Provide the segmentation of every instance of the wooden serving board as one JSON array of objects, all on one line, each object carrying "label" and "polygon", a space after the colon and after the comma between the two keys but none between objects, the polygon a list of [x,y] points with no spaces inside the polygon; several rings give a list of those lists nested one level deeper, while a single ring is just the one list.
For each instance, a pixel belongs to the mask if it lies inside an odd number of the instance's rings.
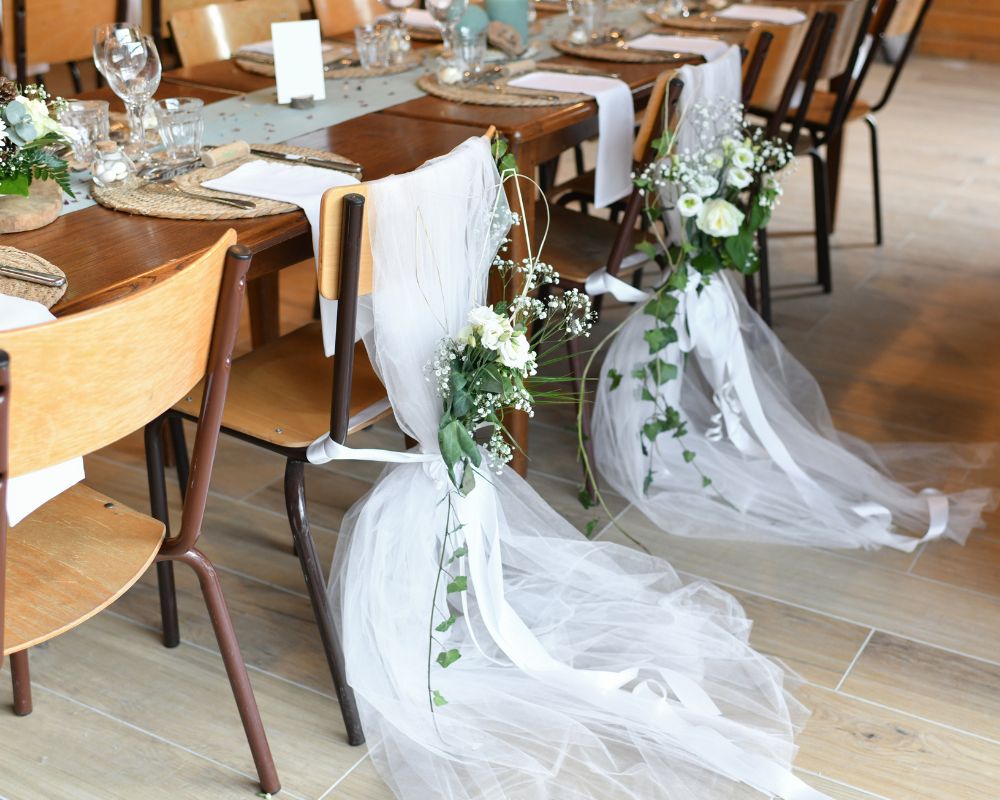
[{"label": "wooden serving board", "polygon": [[63,206],[62,189],[53,181],[33,181],[30,187],[30,193],[27,197],[14,195],[0,196],[0,233],[11,233],[35,230],[51,223],[60,215]]}]

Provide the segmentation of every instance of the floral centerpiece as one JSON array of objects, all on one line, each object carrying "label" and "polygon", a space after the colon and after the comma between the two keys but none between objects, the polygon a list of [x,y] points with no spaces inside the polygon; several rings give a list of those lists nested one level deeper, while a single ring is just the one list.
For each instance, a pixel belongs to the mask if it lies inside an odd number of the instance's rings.
[{"label": "floral centerpiece", "polygon": [[74,137],[72,132],[57,120],[66,102],[59,98],[51,98],[43,87],[36,85],[20,87],[9,79],[0,77],[0,194],[27,196],[34,180],[52,180],[68,195],[73,196],[69,181],[67,162],[57,155],[57,151],[69,145]]},{"label": "floral centerpiece", "polygon": [[[727,101],[692,106],[674,131],[655,141],[656,156],[634,180],[646,200],[644,210],[655,238],[640,245],[640,249],[666,264],[665,277],[642,309],[651,322],[643,337],[648,345],[648,360],[636,366],[631,377],[638,382],[641,399],[651,405],[640,432],[640,445],[650,461],[643,488],[647,492],[654,479],[651,450],[659,435],[669,435],[680,442],[684,460],[700,472],[695,453],[684,446],[687,424],[680,411],[667,400],[667,384],[679,377],[683,364],[664,357],[668,347],[679,340],[679,327],[689,324],[678,316],[682,294],[691,286],[700,292],[723,269],[751,275],[760,269],[756,235],[766,226],[783,193],[778,174],[794,161],[792,148],[781,139],[768,138],[761,129],[746,126],[742,105]],[[666,240],[655,223],[670,215],[671,241]],[[682,126],[688,126],[684,136],[695,143],[680,152],[677,143]],[[608,375],[611,390],[617,390],[624,376],[612,369]],[[711,477],[701,474],[703,487],[711,486]]]},{"label": "floral centerpiece", "polygon": [[[443,403],[437,440],[452,484],[447,493],[448,520],[441,549],[435,599],[444,581],[448,596],[467,591],[467,578],[458,568],[468,551],[461,540],[463,524],[456,514],[453,492],[465,496],[474,490],[485,452],[489,468],[499,473],[513,457],[514,444],[504,423],[504,412],[511,410],[532,414],[534,405],[541,402],[571,401],[565,390],[565,377],[539,375],[539,368],[558,362],[568,339],[589,335],[595,319],[589,297],[575,289],[553,291],[559,280],[559,274],[531,248],[529,236],[529,256],[518,263],[502,255],[510,241],[505,242],[492,265],[511,299],[473,308],[458,336],[442,340],[427,370]],[[457,622],[457,614],[435,603],[432,608],[428,656],[428,695],[432,709],[448,704],[444,696],[432,686],[431,672],[434,663],[445,669],[461,657],[460,650],[443,645],[435,633],[443,635]],[[492,148],[503,182],[520,180],[516,165],[503,139],[496,139]],[[482,450],[474,437],[479,428],[490,430]],[[513,224],[520,224],[520,216],[513,214]],[[433,657],[435,643],[440,651]]]}]

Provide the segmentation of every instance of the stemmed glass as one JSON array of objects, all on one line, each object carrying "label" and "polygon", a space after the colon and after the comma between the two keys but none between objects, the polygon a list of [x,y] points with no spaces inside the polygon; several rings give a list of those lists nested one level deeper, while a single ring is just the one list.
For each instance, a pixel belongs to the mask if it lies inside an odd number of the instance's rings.
[{"label": "stemmed glass", "polygon": [[445,54],[454,54],[456,48],[454,38],[456,27],[458,22],[465,12],[468,6],[468,0],[426,0],[425,6],[442,30]]},{"label": "stemmed glass", "polygon": [[398,29],[404,27],[404,17],[403,12],[414,5],[417,0],[381,0],[382,4],[390,10],[392,24]]},{"label": "stemmed glass", "polygon": [[123,102],[128,113],[130,133],[125,153],[137,164],[145,163],[149,158],[145,137],[144,124],[148,102],[160,84],[161,64],[154,40],[135,27],[114,29],[101,45],[95,44],[96,51],[95,62],[107,79],[110,87]]},{"label": "stemmed glass", "polygon": [[391,26],[389,44],[390,59],[391,63],[401,63],[405,58],[410,48],[410,43],[404,16],[404,12],[415,4],[416,0],[381,0],[382,4],[391,11]]}]

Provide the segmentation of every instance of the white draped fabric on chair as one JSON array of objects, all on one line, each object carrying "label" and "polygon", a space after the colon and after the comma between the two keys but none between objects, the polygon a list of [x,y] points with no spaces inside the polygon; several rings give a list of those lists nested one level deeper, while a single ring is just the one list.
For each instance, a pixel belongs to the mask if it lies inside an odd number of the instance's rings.
[{"label": "white draped fabric on chair", "polygon": [[[388,465],[372,490],[350,510],[342,527],[329,588],[341,635],[349,681],[355,691],[374,764],[397,797],[407,800],[562,800],[675,800],[768,797],[811,800],[824,798],[790,773],[794,734],[807,713],[789,693],[789,677],[779,665],[748,647],[750,623],[733,597],[703,581],[683,582],[665,561],[614,544],[589,542],[511,470],[482,476],[466,498],[452,490],[436,444],[441,402],[425,372],[442,338],[458,334],[470,309],[484,302],[489,268],[510,218],[486,139],[474,139],[412,173],[370,183],[366,213],[374,254],[373,331],[365,340],[402,429],[420,444],[410,463]],[[450,575],[467,577],[467,591],[449,593],[438,579],[442,552]],[[444,669],[431,659],[440,649],[458,650],[462,657]],[[443,610],[458,617],[445,633],[432,630]]]},{"label": "white draped fabric on chair", "polygon": [[[981,524],[981,511],[994,503],[990,489],[972,489],[944,496],[931,487],[946,475],[959,479],[971,468],[983,465],[993,451],[993,445],[870,444],[836,430],[819,385],[749,305],[731,275],[717,275],[705,282],[691,269],[686,290],[676,293],[679,304],[674,326],[678,337],[662,357],[670,364],[684,364],[677,379],[666,384],[668,404],[679,410],[688,430],[683,442],[663,435],[644,451],[639,432],[654,408],[628,380],[634,368],[650,358],[644,334],[651,320],[640,304],[615,335],[604,359],[595,400],[592,429],[597,472],[662,530],[681,536],[764,541],[838,548],[874,548],[886,546],[912,552],[921,542],[945,536],[963,543],[971,529]],[[683,83],[678,148],[697,147],[683,121],[686,109],[721,98],[738,103],[740,92],[739,64],[729,59],[680,70]],[[627,376],[616,389],[608,376],[614,373]],[[668,226],[677,231],[679,218],[667,213]],[[665,208],[671,201],[669,185],[663,189]],[[694,452],[698,470],[688,462]]]}]

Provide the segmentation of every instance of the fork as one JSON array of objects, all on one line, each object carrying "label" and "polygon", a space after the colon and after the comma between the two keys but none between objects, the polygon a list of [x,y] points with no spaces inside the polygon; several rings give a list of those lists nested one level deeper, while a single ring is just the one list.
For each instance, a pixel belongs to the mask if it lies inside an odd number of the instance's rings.
[{"label": "fork", "polygon": [[256,204],[251,201],[214,195],[206,195],[190,192],[183,189],[172,180],[160,183],[150,184],[148,188],[155,186],[162,192],[167,192],[190,198],[219,204],[244,210],[252,210],[256,209]]}]

